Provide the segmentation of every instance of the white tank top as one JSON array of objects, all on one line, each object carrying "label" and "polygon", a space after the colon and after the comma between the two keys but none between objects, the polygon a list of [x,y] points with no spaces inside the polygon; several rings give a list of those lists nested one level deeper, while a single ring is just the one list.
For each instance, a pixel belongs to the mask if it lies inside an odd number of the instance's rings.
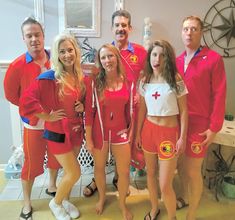
[{"label": "white tank top", "polygon": [[147,115],[152,116],[170,116],[179,114],[179,110],[177,102],[177,98],[187,94],[188,92],[183,80],[177,82],[178,87],[179,89],[177,94],[175,90],[171,89],[168,83],[146,83],[143,87],[143,83],[141,80],[139,87],[139,91],[140,95],[144,97],[147,109]]}]

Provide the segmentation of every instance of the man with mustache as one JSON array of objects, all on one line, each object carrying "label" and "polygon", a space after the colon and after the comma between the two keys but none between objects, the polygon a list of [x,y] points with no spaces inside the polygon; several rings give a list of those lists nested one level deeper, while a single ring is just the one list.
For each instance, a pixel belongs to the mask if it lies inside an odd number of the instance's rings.
[{"label": "man with mustache", "polygon": [[[19,106],[19,100],[23,93],[37,77],[41,73],[50,68],[49,53],[44,48],[44,32],[40,23],[33,18],[29,17],[21,24],[22,35],[28,51],[20,56],[11,63],[6,73],[4,81],[4,88],[6,99],[14,105]],[[43,167],[44,161],[44,157],[46,150],[46,142],[43,138],[44,121],[40,120],[36,126],[30,126],[24,123],[23,147],[24,149],[24,164],[22,170],[21,178],[22,184],[24,201],[22,210],[19,219],[21,220],[25,219],[30,220],[32,219],[31,192],[35,177],[41,175],[44,171]],[[47,151],[48,159],[48,164],[50,176],[49,185],[46,193],[52,196],[55,196],[56,188],[57,171],[60,167],[59,163],[51,153]]]},{"label": "man with mustache", "polygon": [[[129,35],[132,30],[131,21],[131,16],[129,12],[125,10],[118,10],[113,13],[112,18],[112,32],[115,40],[111,43],[119,49],[124,67],[126,72],[127,80],[134,83],[134,97],[135,107],[133,117],[133,121],[134,123],[131,137],[132,151],[132,159],[131,164],[136,167],[141,168],[145,165],[142,152],[138,152],[133,142],[137,122],[138,100],[138,95],[136,91],[137,86],[139,77],[142,70],[144,69],[145,61],[147,54],[146,50],[140,45],[129,41]],[[94,178],[93,178],[91,183],[85,187],[83,192],[84,196],[91,196],[97,189]],[[117,189],[117,184],[118,178],[116,170],[115,175],[113,179],[113,184]]]}]

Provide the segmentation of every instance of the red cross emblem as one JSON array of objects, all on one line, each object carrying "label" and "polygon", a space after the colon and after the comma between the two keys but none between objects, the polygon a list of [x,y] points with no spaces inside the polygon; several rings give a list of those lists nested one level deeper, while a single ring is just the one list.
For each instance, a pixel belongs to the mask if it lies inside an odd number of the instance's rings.
[{"label": "red cross emblem", "polygon": [[160,93],[159,95],[157,91],[153,94],[152,95],[155,99],[156,101],[157,97],[159,97],[160,95]]},{"label": "red cross emblem", "polygon": [[121,136],[121,138],[125,139],[126,141],[127,137],[127,133],[123,133]]}]

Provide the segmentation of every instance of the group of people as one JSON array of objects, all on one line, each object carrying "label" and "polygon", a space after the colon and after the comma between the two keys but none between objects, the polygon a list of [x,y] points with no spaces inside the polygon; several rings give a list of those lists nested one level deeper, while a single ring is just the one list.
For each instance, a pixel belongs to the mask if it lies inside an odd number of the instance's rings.
[{"label": "group of people", "polygon": [[[129,193],[129,181],[131,158],[135,159],[138,152],[143,152],[147,174],[147,182],[150,198],[151,207],[149,212],[143,216],[143,220],[154,220],[159,216],[157,170],[159,165],[159,185],[169,220],[176,219],[176,210],[188,206],[186,220],[195,220],[203,186],[201,174],[201,166],[208,147],[212,142],[215,135],[222,127],[225,108],[226,86],[226,76],[222,58],[215,52],[201,45],[201,41],[203,30],[203,24],[199,17],[189,16],[183,21],[182,38],[186,50],[177,59],[174,50],[170,43],[164,40],[156,40],[152,43],[147,51],[140,45],[129,42],[128,37],[131,30],[131,17],[128,11],[118,10],[112,15],[112,30],[115,38],[112,43],[102,45],[98,51],[97,61],[98,69],[94,67],[92,76],[85,77],[82,70],[80,50],[74,37],[69,34],[59,34],[54,40],[51,52],[51,64],[49,60],[50,55],[44,48],[44,34],[41,24],[29,17],[23,23],[21,29],[28,51],[13,62],[7,71],[4,81],[5,96],[8,100],[19,107],[19,111],[24,125],[24,146],[25,160],[22,172],[22,182],[24,197],[24,204],[20,214],[20,220],[26,219],[31,220],[33,211],[30,198],[32,188],[35,177],[43,173],[43,163],[45,151],[47,152],[50,171],[50,179],[47,194],[54,196],[49,203],[49,207],[57,220],[67,220],[80,217],[79,210],[69,200],[70,193],[74,185],[81,175],[80,166],[77,159],[85,133],[86,147],[94,159],[94,177],[89,185],[84,189],[84,194],[90,196],[98,188],[98,201],[95,206],[95,210],[98,215],[102,214],[105,207],[105,166],[111,155],[115,157],[116,169],[115,176],[113,181],[116,185],[119,193],[119,206],[124,220],[133,220],[133,214],[126,204],[126,198]],[[182,180],[181,186],[183,194],[177,199],[172,184],[173,180],[176,168]],[[56,187],[57,170],[63,167],[63,176],[60,182]]]}]

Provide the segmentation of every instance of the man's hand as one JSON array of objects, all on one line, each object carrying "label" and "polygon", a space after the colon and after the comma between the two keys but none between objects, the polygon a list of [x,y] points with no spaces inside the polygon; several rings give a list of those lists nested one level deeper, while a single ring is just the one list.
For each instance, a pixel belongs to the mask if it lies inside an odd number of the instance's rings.
[{"label": "man's hand", "polygon": [[216,133],[211,131],[212,130],[208,129],[207,130],[201,133],[198,134],[201,136],[205,136],[205,140],[201,143],[201,146],[205,146],[208,147],[213,141],[216,135]]}]

